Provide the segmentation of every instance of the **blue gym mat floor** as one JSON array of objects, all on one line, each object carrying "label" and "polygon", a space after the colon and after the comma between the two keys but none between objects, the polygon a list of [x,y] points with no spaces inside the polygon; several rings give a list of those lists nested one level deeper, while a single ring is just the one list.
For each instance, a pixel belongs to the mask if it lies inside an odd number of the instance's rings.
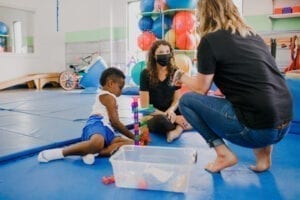
[{"label": "blue gym mat floor", "polygon": [[[96,94],[82,94],[81,90],[65,91],[55,88],[47,88],[41,91],[25,89],[11,89],[0,92],[0,199],[34,199],[117,199],[173,199],[177,200],[184,199],[214,199],[219,200],[226,199],[230,200],[251,199],[269,199],[275,200],[280,199],[295,200],[300,199],[300,159],[299,155],[300,149],[300,135],[290,133],[279,143],[274,146],[272,167],[269,171],[262,173],[255,173],[248,169],[249,165],[255,162],[251,149],[243,148],[229,143],[230,148],[239,156],[239,164],[222,171],[220,174],[210,174],[203,169],[206,163],[214,159],[215,155],[213,150],[209,148],[199,134],[194,131],[185,132],[180,138],[169,145],[164,136],[151,133],[151,141],[150,145],[157,146],[184,147],[194,147],[198,153],[198,160],[193,168],[187,193],[179,193],[159,191],[118,188],[115,184],[105,185],[101,181],[103,176],[109,176],[113,174],[111,163],[107,158],[97,158],[94,165],[85,165],[79,157],[75,156],[47,163],[37,163],[37,153],[44,149],[67,145],[79,140],[82,128],[91,110]],[[132,123],[131,104],[131,96],[121,96],[119,107],[122,121],[126,124]]]}]

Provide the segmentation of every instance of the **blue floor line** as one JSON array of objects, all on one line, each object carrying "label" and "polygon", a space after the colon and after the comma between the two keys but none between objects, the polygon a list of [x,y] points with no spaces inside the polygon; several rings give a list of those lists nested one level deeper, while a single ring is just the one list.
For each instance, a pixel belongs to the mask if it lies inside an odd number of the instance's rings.
[{"label": "blue floor line", "polygon": [[37,153],[43,150],[48,149],[60,147],[69,145],[81,141],[81,138],[76,138],[72,139],[59,142],[57,142],[41,146],[34,148],[26,149],[26,150],[15,153],[10,154],[2,156],[0,156],[0,163],[3,162],[5,162],[16,159],[20,159]]}]

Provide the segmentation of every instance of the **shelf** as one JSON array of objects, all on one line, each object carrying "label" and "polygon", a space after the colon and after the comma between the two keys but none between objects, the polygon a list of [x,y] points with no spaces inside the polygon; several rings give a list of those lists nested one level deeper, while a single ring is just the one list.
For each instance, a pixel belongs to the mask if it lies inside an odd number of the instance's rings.
[{"label": "shelf", "polygon": [[193,12],[194,14],[195,10],[196,9],[169,9],[162,12],[165,14],[172,15],[176,12],[182,11],[186,11]]},{"label": "shelf", "polygon": [[272,19],[280,19],[295,18],[300,17],[300,13],[288,13],[286,14],[280,14],[270,15],[269,18]]},{"label": "shelf", "polygon": [[174,49],[174,52],[179,53],[187,53],[191,54],[196,52],[196,50],[186,50],[178,49]]},{"label": "shelf", "polygon": [[157,16],[163,13],[164,12],[144,12],[139,15],[146,16]]},{"label": "shelf", "polygon": [[8,37],[10,35],[6,35],[0,34],[0,37]]},{"label": "shelf", "polygon": [[181,9],[177,8],[179,9],[168,9],[160,12],[154,11],[156,12],[144,12],[140,14],[143,16],[156,16],[161,14],[168,15],[172,15],[176,12],[180,11],[184,11],[195,12],[195,9]]}]

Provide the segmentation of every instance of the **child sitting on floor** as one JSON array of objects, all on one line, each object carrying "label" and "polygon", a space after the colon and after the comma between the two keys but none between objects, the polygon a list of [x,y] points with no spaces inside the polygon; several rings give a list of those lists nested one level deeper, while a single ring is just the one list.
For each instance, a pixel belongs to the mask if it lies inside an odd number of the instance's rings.
[{"label": "child sitting on floor", "polygon": [[[102,88],[97,96],[92,109],[92,112],[82,132],[82,141],[65,148],[58,148],[41,151],[38,156],[38,161],[43,163],[73,155],[80,155],[86,164],[94,164],[94,155],[107,156],[111,155],[111,153],[123,145],[129,144],[133,144],[134,134],[127,129],[119,119],[118,108],[116,97],[120,96],[125,82],[125,77],[122,71],[116,68],[108,68],[101,74],[100,83]],[[116,130],[131,139],[120,137],[121,135],[113,131]]]}]

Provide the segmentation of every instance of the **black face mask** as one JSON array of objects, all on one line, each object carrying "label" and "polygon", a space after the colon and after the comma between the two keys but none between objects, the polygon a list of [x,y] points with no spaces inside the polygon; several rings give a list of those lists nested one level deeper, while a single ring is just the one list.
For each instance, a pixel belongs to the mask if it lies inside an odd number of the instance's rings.
[{"label": "black face mask", "polygon": [[162,66],[163,66],[163,67],[168,65],[170,62],[171,54],[158,54],[160,55],[156,55],[156,62]]}]

